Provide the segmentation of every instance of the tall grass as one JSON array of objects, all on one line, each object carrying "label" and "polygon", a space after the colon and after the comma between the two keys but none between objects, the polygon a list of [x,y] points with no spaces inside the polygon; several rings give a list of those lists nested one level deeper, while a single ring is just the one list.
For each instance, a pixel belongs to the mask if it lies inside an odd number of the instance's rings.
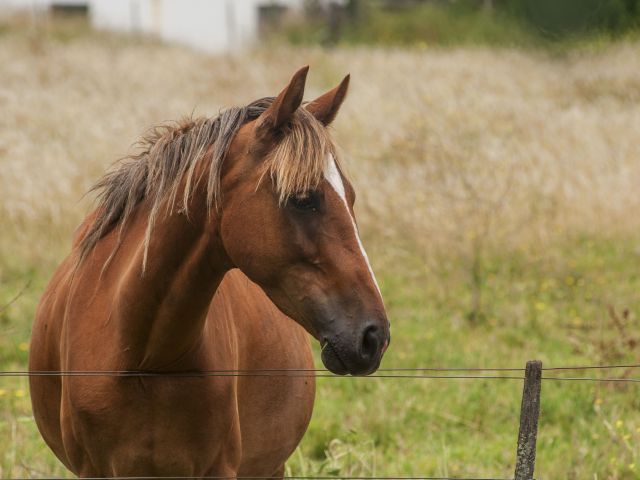
[{"label": "tall grass", "polygon": [[[306,98],[310,99],[335,85],[347,71],[352,74],[351,92],[333,128],[356,189],[359,226],[377,271],[394,324],[394,338],[386,365],[471,365],[520,366],[532,355],[554,363],[637,361],[640,224],[640,56],[638,43],[622,43],[597,52],[577,52],[561,59],[517,50],[354,48],[281,48],[213,58],[148,40],[96,34],[80,28],[50,24],[35,28],[9,24],[0,29],[0,306],[23,291],[21,298],[0,311],[0,368],[25,368],[29,330],[37,298],[53,269],[69,248],[72,231],[89,209],[88,187],[149,125],[191,113],[214,115],[222,108],[277,93],[298,66],[311,64]],[[304,444],[289,464],[293,472],[353,474],[509,475],[520,385],[427,383],[407,384],[327,380],[320,385],[317,412]],[[564,389],[550,385],[544,394],[541,473],[550,478],[636,479],[640,418],[635,390],[575,385]],[[61,466],[47,454],[30,417],[25,382],[0,380],[0,477],[63,473]]]},{"label": "tall grass", "polygon": [[10,235],[31,234],[33,225],[62,226],[66,234],[87,210],[82,193],[110,163],[127,152],[128,147],[148,125],[192,113],[216,115],[219,109],[277,91],[298,64],[312,64],[308,98],[332,86],[349,70],[354,78],[349,98],[335,125],[335,134],[345,153],[360,193],[360,218],[364,231],[416,242],[419,251],[426,256],[484,234],[497,244],[524,245],[574,232],[629,233],[638,228],[640,200],[635,188],[640,178],[638,102],[640,95],[638,44],[622,44],[598,54],[577,54],[564,61],[516,51],[473,49],[406,51],[391,49],[297,49],[253,52],[242,57],[210,58],[180,49],[144,41],[123,43],[122,39],[87,35],[65,42],[46,30],[37,34],[7,33],[1,38],[2,104],[0,151],[2,164],[0,213]]}]

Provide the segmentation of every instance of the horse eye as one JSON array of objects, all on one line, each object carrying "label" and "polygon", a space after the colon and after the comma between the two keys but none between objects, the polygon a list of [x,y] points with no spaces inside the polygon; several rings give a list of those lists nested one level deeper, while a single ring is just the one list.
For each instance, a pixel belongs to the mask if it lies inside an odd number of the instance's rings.
[{"label": "horse eye", "polygon": [[296,210],[311,211],[316,212],[318,209],[318,200],[316,195],[312,192],[302,194],[294,195],[290,196],[287,203],[294,207]]}]

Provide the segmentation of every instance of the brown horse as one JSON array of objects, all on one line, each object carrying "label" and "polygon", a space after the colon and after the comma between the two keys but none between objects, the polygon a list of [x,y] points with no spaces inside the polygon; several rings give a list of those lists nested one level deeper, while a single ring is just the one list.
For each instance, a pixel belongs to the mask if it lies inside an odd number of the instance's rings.
[{"label": "brown horse", "polygon": [[389,327],[380,293],[357,232],[353,213],[354,191],[342,173],[328,129],[345,97],[349,79],[310,103],[301,106],[308,67],[300,69],[277,98],[264,98],[241,108],[231,108],[214,119],[202,118],[156,129],[142,140],[142,152],[125,160],[94,187],[101,193],[98,207],[79,227],[70,256],[59,266],[41,300],[33,327],[30,372],[127,371],[156,375],[33,375],[30,380],[33,411],[41,434],[60,460],[74,473],[84,477],[140,476],[189,477],[283,476],[284,463],[299,443],[310,419],[315,395],[315,379],[298,375],[268,376],[201,375],[205,372],[313,368],[311,352],[305,329],[322,344],[322,362],[334,373],[363,375],[376,371],[389,341]]}]

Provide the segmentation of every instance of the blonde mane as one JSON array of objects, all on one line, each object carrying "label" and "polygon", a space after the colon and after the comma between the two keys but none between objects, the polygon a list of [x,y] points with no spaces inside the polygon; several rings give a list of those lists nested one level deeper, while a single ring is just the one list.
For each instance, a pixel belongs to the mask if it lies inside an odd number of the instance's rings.
[{"label": "blonde mane", "polygon": [[[148,222],[145,237],[145,265],[148,246],[154,225],[161,213],[169,214],[176,208],[188,213],[189,201],[194,185],[201,179],[195,175],[196,167],[207,151],[212,153],[205,172],[207,187],[207,209],[218,208],[220,204],[220,172],[228,149],[237,131],[246,123],[255,119],[270,106],[274,99],[268,96],[243,107],[230,108],[214,118],[189,118],[151,128],[136,144],[138,152],[122,159],[91,188],[89,192],[98,192],[96,217],[79,242],[79,261],[85,258],[101,238],[117,226],[122,231],[135,208],[144,201],[149,201]],[[270,178],[281,204],[290,196],[308,191],[316,187],[323,178],[328,154],[337,159],[336,149],[328,130],[302,106],[295,113],[263,164],[262,178]],[[181,198],[177,197],[183,184]]]}]

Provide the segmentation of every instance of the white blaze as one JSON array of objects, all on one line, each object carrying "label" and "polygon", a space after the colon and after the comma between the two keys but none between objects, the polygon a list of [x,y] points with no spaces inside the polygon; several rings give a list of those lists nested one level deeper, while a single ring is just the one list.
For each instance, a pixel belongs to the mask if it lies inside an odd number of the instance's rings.
[{"label": "white blaze", "polygon": [[348,207],[345,190],[341,175],[332,156],[328,154],[327,161],[327,165],[325,171],[325,178],[341,199],[344,206],[351,220],[354,231],[359,247],[370,273],[372,279],[382,299],[381,292],[370,263],[367,254],[361,241],[355,221]]}]

